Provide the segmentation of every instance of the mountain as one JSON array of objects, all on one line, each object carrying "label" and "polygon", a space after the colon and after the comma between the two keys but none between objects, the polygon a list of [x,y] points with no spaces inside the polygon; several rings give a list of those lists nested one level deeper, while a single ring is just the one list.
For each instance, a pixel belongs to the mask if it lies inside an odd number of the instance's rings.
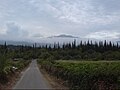
[{"label": "mountain", "polygon": [[21,41],[17,41],[5,40],[0,40],[0,44],[4,44],[6,41],[7,45],[30,45],[30,46],[34,44],[31,42]]},{"label": "mountain", "polygon": [[[34,43],[35,45],[35,42],[31,42],[23,41],[16,41],[4,40],[0,40],[0,44],[3,45],[4,45],[6,41],[7,45],[20,45],[33,46]],[[40,43],[36,43],[36,47],[43,46],[45,46],[47,44],[49,45],[49,43]]]},{"label": "mountain", "polygon": [[60,34],[62,35],[48,37],[49,38],[79,38],[71,35],[62,34]]}]

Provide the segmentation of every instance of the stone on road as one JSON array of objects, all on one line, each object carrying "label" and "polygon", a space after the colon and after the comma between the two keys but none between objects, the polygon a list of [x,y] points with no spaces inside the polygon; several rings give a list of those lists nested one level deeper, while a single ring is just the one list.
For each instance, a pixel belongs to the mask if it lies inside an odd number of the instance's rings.
[{"label": "stone on road", "polygon": [[29,67],[28,68],[23,74],[21,78],[17,83],[13,89],[51,89],[51,88],[47,81],[43,76],[39,70],[39,68],[38,68],[36,60],[33,60]]}]

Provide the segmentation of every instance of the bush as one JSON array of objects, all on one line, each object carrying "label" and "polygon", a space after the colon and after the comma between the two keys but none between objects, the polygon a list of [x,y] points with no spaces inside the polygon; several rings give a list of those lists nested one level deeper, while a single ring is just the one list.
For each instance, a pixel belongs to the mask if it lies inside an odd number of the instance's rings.
[{"label": "bush", "polygon": [[56,62],[52,63],[54,62],[43,61],[42,63],[41,61],[41,67],[43,68],[49,73],[68,82],[69,86],[74,89],[86,90],[87,88],[88,90],[91,89],[95,90],[102,89],[117,89],[119,88],[115,85],[118,85],[119,87],[120,83],[120,62],[99,62],[101,61],[95,62],[91,61],[83,62]]},{"label": "bush", "polygon": [[8,82],[8,76],[10,76],[10,75],[15,73],[15,71],[13,67],[14,67],[18,70],[21,70],[27,66],[30,62],[31,61],[26,60],[28,61],[23,60],[15,61],[7,59],[6,56],[2,55],[0,57],[0,83],[4,84]]}]

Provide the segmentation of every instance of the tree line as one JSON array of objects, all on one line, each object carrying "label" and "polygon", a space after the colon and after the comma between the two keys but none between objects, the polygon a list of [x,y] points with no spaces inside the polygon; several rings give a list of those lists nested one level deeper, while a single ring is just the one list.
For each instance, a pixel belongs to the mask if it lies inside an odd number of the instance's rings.
[{"label": "tree line", "polygon": [[119,43],[114,43],[110,41],[109,42],[105,40],[105,41],[94,42],[92,41],[80,41],[80,43],[78,44],[75,39],[73,42],[69,43],[63,43],[62,46],[59,42],[57,43],[47,45],[44,45],[37,47],[37,43],[33,44],[33,46],[20,45],[14,46],[16,45],[7,45],[6,41],[4,45],[0,45],[0,55],[4,55],[8,57],[9,58],[15,58],[32,59],[37,58],[41,59],[50,60],[120,60],[120,47]]}]

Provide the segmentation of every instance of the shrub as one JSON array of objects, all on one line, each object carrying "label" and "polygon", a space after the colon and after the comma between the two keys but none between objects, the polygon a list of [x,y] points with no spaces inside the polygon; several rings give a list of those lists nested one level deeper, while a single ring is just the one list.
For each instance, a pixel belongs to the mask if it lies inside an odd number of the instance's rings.
[{"label": "shrub", "polygon": [[92,61],[88,61],[84,62],[82,61],[77,63],[75,62],[56,62],[52,63],[54,62],[43,61],[42,63],[41,61],[41,67],[45,69],[46,71],[52,75],[57,76],[55,77],[60,78],[68,82],[69,86],[74,89],[78,89],[82,90],[87,89],[97,89],[95,90],[100,89],[117,89],[119,88],[115,85],[119,85],[118,86],[120,85],[119,79],[120,81],[120,62],[104,62],[106,61],[102,62],[98,61],[99,62]]}]

